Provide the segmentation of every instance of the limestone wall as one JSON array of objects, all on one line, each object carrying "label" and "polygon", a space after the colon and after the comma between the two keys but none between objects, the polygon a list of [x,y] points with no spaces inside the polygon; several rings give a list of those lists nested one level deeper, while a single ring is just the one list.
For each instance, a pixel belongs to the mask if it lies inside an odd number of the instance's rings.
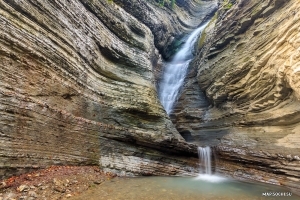
[{"label": "limestone wall", "polygon": [[[299,129],[300,125],[299,76],[300,19],[299,12],[300,6],[299,1],[285,1],[281,0],[259,1],[252,0],[248,1],[240,0],[236,1],[220,1],[220,9],[215,17],[211,21],[199,40],[197,57],[192,66],[182,95],[176,109],[173,114],[173,120],[178,130],[191,138],[200,145],[206,145],[215,146],[219,154],[220,163],[232,163],[222,170],[235,174],[246,174],[252,170],[252,175],[257,175],[261,178],[253,178],[262,181],[276,178],[284,185],[290,185],[299,189],[300,175],[300,134]],[[237,167],[244,173],[237,173]]]},{"label": "limestone wall", "polygon": [[[195,152],[195,146],[188,146],[171,123],[158,100],[156,92],[154,73],[161,60],[158,48],[164,45],[168,46],[174,39],[174,35],[184,34],[200,23],[206,15],[216,8],[216,3],[207,2],[193,3],[195,9],[205,8],[201,15],[188,19],[189,7],[176,7],[173,11],[165,7],[161,8],[152,1],[136,1],[121,5],[122,1],[48,0],[5,0],[0,2],[0,67],[0,175],[3,177],[22,172],[26,169],[65,164],[80,165],[99,164],[100,150],[105,143],[101,143],[101,137],[128,143],[138,143],[157,149],[164,145],[182,152]],[[137,16],[147,16],[147,22],[137,18]],[[160,32],[151,29],[157,26],[161,27]]]}]

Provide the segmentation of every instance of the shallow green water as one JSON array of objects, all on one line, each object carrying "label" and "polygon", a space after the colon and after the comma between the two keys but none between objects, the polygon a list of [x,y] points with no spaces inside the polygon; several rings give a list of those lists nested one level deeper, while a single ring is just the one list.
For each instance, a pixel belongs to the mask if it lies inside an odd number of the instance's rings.
[{"label": "shallow green water", "polygon": [[[128,178],[116,178],[106,182],[99,186],[95,187],[86,193],[73,199],[81,199],[98,200],[102,199],[109,200],[121,199],[142,200],[198,200],[202,199],[221,200],[244,200],[269,199],[267,200],[276,199],[299,200],[300,197],[293,194],[288,190],[284,188],[267,184],[261,184],[242,182],[230,179],[227,179],[216,176],[209,177],[203,176],[199,178],[181,177],[150,177]],[[280,197],[264,196],[262,195],[267,192],[275,192],[268,194],[281,195]]]}]

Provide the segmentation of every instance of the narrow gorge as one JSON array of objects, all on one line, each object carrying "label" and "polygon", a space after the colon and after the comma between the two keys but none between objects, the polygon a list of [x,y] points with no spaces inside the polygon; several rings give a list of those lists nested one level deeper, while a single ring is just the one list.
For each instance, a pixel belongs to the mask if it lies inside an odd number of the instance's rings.
[{"label": "narrow gorge", "polygon": [[[167,49],[181,37],[196,28],[203,20],[217,9],[217,3],[213,1],[205,2],[189,1],[181,3],[172,10],[166,7],[161,7],[154,1],[83,1],[16,1],[9,0],[0,2],[1,14],[1,137],[1,173],[4,178],[25,170],[52,165],[80,165],[99,164],[103,168],[121,174],[154,174],[192,174],[196,163],[196,145],[187,144],[175,128],[158,100],[156,89],[156,79],[160,74],[162,59],[170,57]],[[187,157],[194,156],[194,161]]]},{"label": "narrow gorge", "polygon": [[[295,193],[300,193],[300,92],[299,88],[300,50],[300,4],[298,0],[179,0],[173,1],[147,0],[4,0],[0,2],[0,65],[0,174],[2,179],[52,165],[98,165],[102,170],[122,176],[159,175],[194,176],[199,173],[197,146],[211,146],[214,156],[213,171],[229,175],[237,179],[252,180],[288,187]],[[170,66],[167,62],[180,67],[182,77],[172,78],[178,86],[177,92],[168,94],[173,87],[168,85],[163,93],[161,84],[166,82],[165,73]],[[199,30],[195,45],[191,45],[186,39],[195,30]],[[175,57],[186,44],[189,57],[182,59]],[[164,99],[162,92],[167,100],[172,95],[172,105],[165,109],[159,99]]]}]

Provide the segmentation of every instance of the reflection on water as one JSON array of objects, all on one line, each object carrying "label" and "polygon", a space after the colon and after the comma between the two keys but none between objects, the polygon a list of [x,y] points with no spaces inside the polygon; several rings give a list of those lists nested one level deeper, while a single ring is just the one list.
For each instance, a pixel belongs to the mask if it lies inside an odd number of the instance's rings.
[{"label": "reflection on water", "polygon": [[[113,179],[93,188],[83,195],[77,197],[73,199],[99,200],[103,199],[108,200],[108,199],[115,200],[119,199],[134,200],[203,200],[207,199],[212,200],[256,200],[265,199],[269,200],[274,199],[284,199],[293,200],[300,199],[300,197],[293,194],[286,189],[281,187],[271,185],[242,182],[214,175],[203,175],[194,178],[188,177],[150,177],[128,178],[117,178]],[[279,192],[287,197],[266,197],[262,195],[267,193],[265,192]],[[291,197],[287,196],[291,194],[293,195]]]}]

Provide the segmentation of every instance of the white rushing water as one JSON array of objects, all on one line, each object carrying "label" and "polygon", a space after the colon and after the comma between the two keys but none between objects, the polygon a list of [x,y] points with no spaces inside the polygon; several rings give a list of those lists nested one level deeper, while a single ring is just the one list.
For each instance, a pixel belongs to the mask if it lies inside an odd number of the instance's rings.
[{"label": "white rushing water", "polygon": [[210,147],[206,146],[208,147],[198,147],[198,153],[200,161],[200,162],[202,165],[203,166],[202,169],[203,174],[206,174],[210,175],[212,174],[211,165],[211,151]]},{"label": "white rushing water", "polygon": [[160,101],[168,114],[171,112],[174,104],[177,100],[179,91],[184,81],[189,64],[193,57],[193,53],[194,45],[198,38],[201,33],[204,29],[208,23],[208,22],[198,28],[189,35],[187,40],[181,48],[175,55],[171,61],[165,65],[164,73],[161,81],[159,85],[159,89],[158,93]]},{"label": "white rushing water", "polygon": [[227,180],[226,178],[221,176],[215,175],[212,174],[211,159],[211,149],[208,145],[207,147],[198,147],[198,152],[201,169],[199,170],[203,172],[195,179],[198,179],[209,182],[222,182]]}]

